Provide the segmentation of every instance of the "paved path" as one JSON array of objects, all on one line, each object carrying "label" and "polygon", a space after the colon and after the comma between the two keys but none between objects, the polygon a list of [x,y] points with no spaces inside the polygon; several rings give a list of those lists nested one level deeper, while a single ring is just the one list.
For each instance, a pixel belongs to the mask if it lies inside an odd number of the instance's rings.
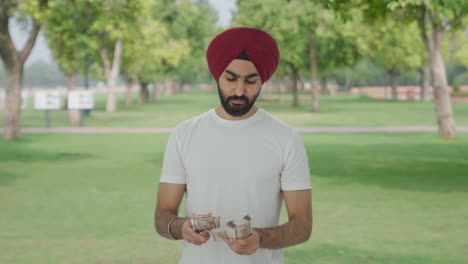
[{"label": "paved path", "polygon": [[[24,128],[20,131],[23,133],[30,133],[39,134],[43,133],[54,134],[163,134],[172,132],[175,128],[108,128],[86,127],[80,128],[59,127],[55,128]],[[433,126],[385,126],[383,127],[295,127],[296,130],[301,133],[390,133],[413,132],[437,132],[437,127]],[[457,126],[457,132],[468,132],[468,126]],[[3,129],[0,127],[0,133],[3,133]]]}]

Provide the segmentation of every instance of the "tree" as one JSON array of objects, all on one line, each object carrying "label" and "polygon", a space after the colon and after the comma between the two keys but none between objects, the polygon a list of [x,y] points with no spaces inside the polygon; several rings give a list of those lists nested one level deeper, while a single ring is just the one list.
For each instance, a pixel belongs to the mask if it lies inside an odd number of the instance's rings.
[{"label": "tree", "polygon": [[148,85],[157,80],[161,79],[165,67],[177,67],[180,63],[183,57],[189,55],[188,41],[184,40],[175,40],[170,38],[168,31],[164,24],[150,17],[145,20],[141,20],[139,24],[143,25],[133,31],[138,34],[133,36],[127,42],[127,46],[124,51],[123,60],[124,66],[123,70],[127,73],[127,76],[132,76],[140,81],[140,103],[146,103],[149,98],[149,94]]},{"label": "tree", "polygon": [[360,6],[369,17],[374,19],[378,17],[392,15],[398,15],[407,21],[418,21],[420,32],[426,48],[429,59],[430,70],[432,79],[432,85],[434,89],[434,101],[439,134],[442,138],[453,139],[456,135],[456,126],[450,96],[448,89],[446,70],[442,55],[442,45],[445,33],[450,30],[454,30],[461,27],[468,12],[468,6],[464,0],[448,0],[444,1],[434,0],[391,0],[373,1],[355,0],[339,1],[327,0],[328,4],[341,13],[346,14],[345,10],[351,6]]},{"label": "tree", "polygon": [[[205,52],[210,40],[218,30],[216,24],[217,19],[215,10],[209,5],[208,1],[204,0],[191,1],[187,0],[175,1],[159,0],[160,3],[153,8],[153,17],[164,24],[167,28],[169,34],[168,38],[174,41],[183,42],[187,44],[178,52],[190,51],[181,57],[181,61],[176,65],[167,64],[164,72],[167,78],[178,80],[181,84],[186,83],[200,82],[209,79],[209,75],[206,69]],[[172,83],[172,80],[168,80],[170,81],[165,83]]]},{"label": "tree", "polygon": [[[446,65],[447,69],[447,77],[448,83],[452,86],[454,93],[462,85],[468,84],[468,27],[464,27],[466,29],[457,31],[451,32],[446,36],[443,47],[444,47],[443,51],[442,51]],[[468,16],[466,19],[465,25],[468,25]]]},{"label": "tree", "polygon": [[[3,0],[0,5],[0,56],[4,65],[6,73],[6,104],[4,118],[4,136],[5,140],[10,141],[18,138],[20,134],[21,104],[21,92],[23,73],[23,66],[31,51],[35,43],[38,34],[41,28],[41,24],[46,16],[47,4],[47,0],[27,1]],[[20,50],[18,50],[12,40],[9,30],[9,23],[11,18],[16,15],[21,16],[30,24],[30,32],[24,47]]]},{"label": "tree", "polygon": [[174,5],[175,8],[172,16],[163,19],[168,28],[172,38],[176,40],[186,40],[190,51],[190,56],[184,56],[174,73],[174,77],[182,83],[189,83],[205,81],[210,78],[206,68],[205,53],[208,46],[209,42],[218,30],[216,23],[217,17],[216,12],[207,1],[203,0],[193,1],[183,0]]},{"label": "tree", "polygon": [[[76,1],[68,2],[57,0],[51,0],[49,4],[50,13],[47,19],[47,23],[45,29],[45,34],[54,59],[58,64],[66,79],[67,90],[71,91],[77,88],[78,75],[83,66],[89,41],[88,34],[88,20],[90,9],[88,1]],[[80,111],[75,109],[68,109],[69,121],[72,126],[78,126],[80,121]]]},{"label": "tree", "polygon": [[297,8],[297,2],[287,3],[282,0],[270,0],[266,5],[264,1],[238,1],[238,12],[235,14],[234,25],[255,27],[266,31],[273,36],[279,46],[281,58],[279,66],[276,73],[283,76],[289,75],[291,90],[293,94],[293,106],[298,106],[298,95],[297,82],[299,78],[300,71],[304,68],[307,63],[307,56],[304,55],[307,45],[307,40],[304,36],[302,29],[299,24],[298,17],[296,14]]},{"label": "tree", "polygon": [[320,90],[318,85],[320,76],[324,80],[323,85],[326,86],[327,77],[335,75],[339,70],[356,65],[359,60],[368,48],[365,42],[366,36],[365,32],[362,28],[362,15],[360,11],[355,9],[349,10],[351,18],[347,20],[340,19],[336,14],[329,10],[323,5],[316,3],[315,6],[311,5],[307,8],[316,12],[315,18],[305,18],[312,15],[308,14],[301,15],[304,19],[303,23],[307,28],[307,32],[311,35],[309,46],[309,61],[311,73],[311,83],[315,85],[315,89],[312,85],[312,111],[319,111],[320,107],[319,102],[319,98]]},{"label": "tree", "polygon": [[90,27],[89,32],[90,40],[89,44],[92,49],[98,51],[98,55],[94,54],[99,60],[107,82],[108,92],[106,107],[106,112],[112,112],[116,111],[117,103],[115,88],[120,71],[121,56],[124,43],[125,36],[137,26],[138,18],[142,10],[143,5],[141,0],[90,0],[90,7],[94,12],[94,16],[90,18]]},{"label": "tree", "polygon": [[424,48],[418,33],[417,23],[408,24],[404,24],[393,19],[388,18],[369,25],[370,29],[368,41],[369,49],[369,55],[376,64],[384,68],[390,77],[390,82],[392,89],[392,99],[397,101],[397,89],[401,75],[405,72],[415,69],[421,65],[422,58],[420,50]]},{"label": "tree", "polygon": [[419,13],[419,19],[424,20],[419,23],[421,32],[429,57],[430,67],[432,79],[432,85],[434,89],[434,101],[436,108],[437,122],[440,136],[450,139],[454,138],[456,134],[456,126],[447,81],[445,64],[442,55],[442,44],[444,35],[448,30],[455,29],[459,26],[468,12],[468,7],[463,0],[438,1],[434,0],[419,1],[413,0],[405,1],[389,1],[388,8],[397,12],[404,11],[404,15],[409,19],[418,19]]},{"label": "tree", "polygon": [[[240,25],[246,25],[264,29],[271,33],[277,41],[281,51],[281,59],[286,66],[280,65],[279,72],[287,68],[291,75],[292,90],[294,95],[293,105],[297,105],[297,89],[295,85],[298,75],[303,72],[309,72],[311,81],[312,93],[311,111],[316,111],[320,110],[319,97],[320,92],[319,81],[319,75],[325,76],[340,68],[355,64],[360,55],[358,36],[354,29],[353,21],[345,22],[336,18],[333,12],[329,11],[322,5],[322,1],[284,0],[271,0],[269,1],[239,1],[235,22]],[[308,71],[305,70],[308,65]]]},{"label": "tree", "polygon": [[127,102],[130,102],[131,91],[129,91],[132,81],[139,80],[140,84],[140,103],[146,103],[149,98],[149,91],[148,87],[151,83],[155,83],[155,92],[158,93],[156,85],[156,82],[162,79],[168,68],[175,69],[180,65],[183,58],[189,55],[191,51],[189,41],[182,38],[176,39],[171,36],[168,24],[164,23],[163,14],[155,12],[158,10],[163,10],[170,7],[161,1],[144,2],[141,14],[139,14],[138,21],[132,31],[126,35],[125,40],[127,44],[123,54],[123,71],[129,85],[127,85]]}]

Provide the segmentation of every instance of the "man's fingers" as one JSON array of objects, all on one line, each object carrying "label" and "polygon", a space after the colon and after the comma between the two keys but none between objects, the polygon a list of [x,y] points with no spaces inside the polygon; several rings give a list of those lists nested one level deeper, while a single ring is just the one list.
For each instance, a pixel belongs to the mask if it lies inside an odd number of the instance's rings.
[{"label": "man's fingers", "polygon": [[[189,227],[187,227],[183,229],[184,239],[191,243],[196,245],[200,245],[206,242],[209,238],[209,234],[205,235],[199,234],[194,231]],[[208,233],[205,231],[204,231],[204,232]]]},{"label": "man's fingers", "polygon": [[255,253],[257,249],[257,246],[255,246],[255,238],[249,237],[248,238],[242,239],[226,239],[225,241],[234,252],[241,255],[250,255]]},{"label": "man's fingers", "polygon": [[211,238],[210,237],[210,233],[208,231],[204,230],[204,231],[200,233],[200,235],[207,239]]},{"label": "man's fingers", "polygon": [[252,244],[252,241],[251,241],[247,239],[230,239],[230,243],[231,245],[235,245],[237,247],[243,247],[248,246]]},{"label": "man's fingers", "polygon": [[204,237],[196,233],[190,233],[192,234],[188,234],[188,238],[189,242],[191,242],[195,244],[199,245],[207,241],[208,240]]},{"label": "man's fingers", "polygon": [[242,249],[240,247],[235,241],[234,239],[225,239],[224,241],[228,244],[231,249],[238,254],[241,254]]},{"label": "man's fingers", "polygon": [[254,253],[256,251],[254,251],[249,247],[241,246],[237,244],[231,244],[231,249],[238,254],[243,255],[249,255]]},{"label": "man's fingers", "polygon": [[237,239],[236,238],[235,243],[242,247],[245,246],[247,246],[251,244],[252,242],[246,238],[247,239]]}]

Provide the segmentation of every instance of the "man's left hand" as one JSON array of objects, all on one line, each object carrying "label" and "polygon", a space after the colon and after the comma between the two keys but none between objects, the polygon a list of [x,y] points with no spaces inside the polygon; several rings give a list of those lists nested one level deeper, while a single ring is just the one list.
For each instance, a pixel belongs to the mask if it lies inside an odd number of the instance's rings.
[{"label": "man's left hand", "polygon": [[234,252],[241,255],[251,255],[255,253],[256,251],[260,246],[260,239],[259,234],[256,230],[252,229],[252,234],[249,236],[243,239],[226,239],[225,241]]}]

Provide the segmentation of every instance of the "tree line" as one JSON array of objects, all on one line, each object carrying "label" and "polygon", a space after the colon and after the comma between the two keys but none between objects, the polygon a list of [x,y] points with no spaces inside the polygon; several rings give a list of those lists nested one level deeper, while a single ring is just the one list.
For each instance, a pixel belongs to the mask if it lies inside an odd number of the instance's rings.
[{"label": "tree line", "polygon": [[[76,89],[79,76],[88,75],[95,79],[105,80],[108,92],[106,106],[108,112],[116,111],[116,83],[119,77],[127,83],[127,94],[131,97],[131,90],[135,83],[140,83],[140,102],[146,102],[149,97],[148,86],[153,85],[154,98],[158,100],[161,82],[176,84],[179,88],[186,83],[199,83],[210,79],[204,57],[208,41],[222,29],[216,26],[217,14],[206,0],[148,0],[2,0],[0,7],[0,56],[4,64],[7,99],[4,117],[4,136],[7,141],[19,137],[21,109],[20,105],[24,63],[34,45],[39,30],[43,30],[55,61],[64,75],[68,91]],[[319,111],[321,87],[330,80],[343,83],[346,88],[362,79],[362,65],[378,68],[389,80],[394,91],[403,77],[409,77],[408,72],[419,72],[422,98],[426,98],[430,86],[434,87],[434,101],[440,136],[447,138],[455,138],[455,122],[448,90],[447,73],[443,53],[455,67],[449,72],[463,72],[468,68],[466,26],[467,5],[461,0],[388,0],[376,1],[354,0],[335,1],[331,0],[238,0],[232,26],[251,26],[266,30],[277,40],[281,51],[281,61],[277,74],[278,79],[289,80],[294,105],[298,104],[298,80],[310,79],[311,86],[311,111]],[[29,28],[29,36],[23,47],[15,47],[8,28],[11,19],[16,19]],[[77,122],[77,112],[70,111],[70,121]],[[131,105],[131,100],[127,100],[127,106]]]},{"label": "tree line", "polygon": [[[93,78],[105,80],[107,87],[107,96],[106,111],[111,112],[116,111],[116,96],[115,87],[119,76],[129,83],[128,90],[138,81],[143,90],[142,94],[147,95],[148,84],[166,80],[176,80],[183,83],[206,77],[199,73],[204,71],[204,50],[210,38],[219,30],[216,25],[217,18],[215,10],[204,0],[193,1],[187,0],[156,0],[152,1],[134,0],[31,0],[24,1],[6,0],[1,2],[0,19],[0,53],[6,73],[6,88],[7,98],[4,116],[4,139],[9,140],[16,139],[19,135],[21,110],[20,105],[20,93],[22,85],[24,63],[34,45],[39,30],[43,29],[54,59],[65,76],[67,90],[76,90],[79,75],[89,75]],[[29,36],[24,47],[15,47],[7,27],[12,19],[17,19],[29,28]],[[79,112],[69,111],[71,122],[77,122]],[[148,99],[144,95],[142,100]]]}]

